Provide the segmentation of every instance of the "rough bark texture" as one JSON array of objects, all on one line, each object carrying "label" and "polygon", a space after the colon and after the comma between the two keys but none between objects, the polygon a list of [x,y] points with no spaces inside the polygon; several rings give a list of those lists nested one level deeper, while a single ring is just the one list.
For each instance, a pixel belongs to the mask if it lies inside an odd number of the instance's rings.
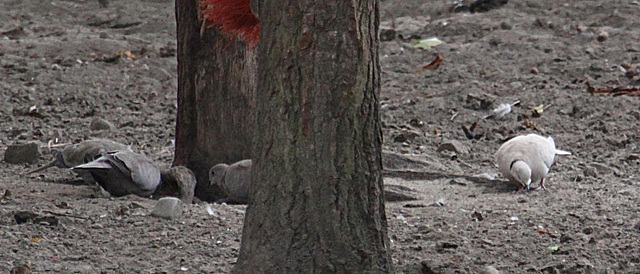
[{"label": "rough bark texture", "polygon": [[374,0],[283,0],[279,1],[260,1],[261,34],[258,49],[258,68],[257,121],[251,195],[244,226],[241,251],[233,273],[382,273],[393,272],[388,246],[387,229],[383,197],[381,150],[382,135],[378,110],[380,83],[377,30],[379,21],[378,2]]},{"label": "rough bark texture", "polygon": [[209,187],[208,172],[213,165],[223,162],[228,163],[251,158],[251,146],[255,119],[253,115],[256,71],[256,63],[253,51],[239,41],[230,42],[224,35],[220,35],[215,29],[207,29],[202,32],[202,23],[198,18],[197,0],[175,1],[176,9],[178,52],[178,111],[176,127],[176,146],[174,166],[185,166],[193,171],[197,179],[195,196],[203,200],[212,201],[222,197],[217,189]]}]

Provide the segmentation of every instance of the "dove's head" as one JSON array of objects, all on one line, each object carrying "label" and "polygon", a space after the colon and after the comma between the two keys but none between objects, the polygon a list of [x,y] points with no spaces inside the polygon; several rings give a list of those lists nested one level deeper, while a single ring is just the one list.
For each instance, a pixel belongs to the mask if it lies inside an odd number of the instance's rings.
[{"label": "dove's head", "polygon": [[64,157],[63,152],[59,150],[52,150],[52,152],[51,152],[54,158],[55,166],[56,166],[60,168],[68,168],[68,166],[66,164]]},{"label": "dove's head", "polygon": [[227,170],[228,170],[229,166],[226,164],[217,164],[210,169],[209,175],[210,183],[213,185],[220,185],[224,179]]},{"label": "dove's head", "polygon": [[521,160],[517,160],[512,163],[511,168],[511,173],[515,180],[523,186],[524,186],[528,187],[531,183],[531,170],[528,164],[525,162]]}]

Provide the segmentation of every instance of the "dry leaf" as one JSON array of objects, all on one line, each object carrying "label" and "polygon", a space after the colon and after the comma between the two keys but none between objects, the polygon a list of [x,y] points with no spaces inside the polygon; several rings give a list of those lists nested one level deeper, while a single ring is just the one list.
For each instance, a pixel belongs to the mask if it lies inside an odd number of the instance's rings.
[{"label": "dry leaf", "polygon": [[136,60],[140,59],[140,57],[135,55],[130,52],[132,51],[128,51],[128,50],[123,53],[132,60]]},{"label": "dry leaf", "polygon": [[436,58],[433,61],[426,65],[421,68],[422,71],[427,70],[434,70],[439,68],[443,61],[442,55],[441,54],[437,54]]}]

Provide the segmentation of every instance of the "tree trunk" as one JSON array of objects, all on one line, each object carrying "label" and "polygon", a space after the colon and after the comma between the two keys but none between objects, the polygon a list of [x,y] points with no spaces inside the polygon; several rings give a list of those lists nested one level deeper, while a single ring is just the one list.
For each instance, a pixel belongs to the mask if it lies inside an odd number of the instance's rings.
[{"label": "tree trunk", "polygon": [[380,75],[377,34],[379,21],[378,0],[327,0],[323,1],[301,0],[262,1],[258,4],[261,23],[258,63],[257,121],[251,196],[245,220],[241,250],[233,273],[383,273],[394,272],[390,256],[383,196],[381,150],[382,138],[379,108]]},{"label": "tree trunk", "polygon": [[215,164],[223,162],[228,163],[251,158],[251,147],[255,122],[253,114],[255,106],[254,96],[255,91],[256,63],[253,51],[240,41],[230,42],[229,39],[214,29],[206,29],[201,33],[202,21],[198,19],[198,0],[175,0],[176,9],[178,52],[178,111],[176,127],[176,144],[174,166],[185,166],[193,171],[197,179],[195,196],[207,202],[222,198],[219,190],[209,187],[208,171]]}]

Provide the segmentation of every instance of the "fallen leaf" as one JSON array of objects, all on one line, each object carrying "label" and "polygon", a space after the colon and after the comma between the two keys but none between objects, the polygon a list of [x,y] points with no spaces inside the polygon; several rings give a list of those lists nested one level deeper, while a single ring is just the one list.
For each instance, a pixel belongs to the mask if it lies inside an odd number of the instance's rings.
[{"label": "fallen leaf", "polygon": [[636,97],[640,97],[640,90],[639,88],[623,87],[607,87],[597,88],[593,87],[587,80],[586,84],[587,86],[587,90],[592,96],[595,94],[611,95],[615,97],[624,95]]},{"label": "fallen leaf", "polygon": [[441,54],[437,54],[436,58],[428,64],[423,66],[421,69],[422,71],[427,70],[434,70],[439,68],[443,61],[442,55]]},{"label": "fallen leaf", "polygon": [[533,116],[536,117],[540,117],[544,111],[545,108],[543,104],[538,105],[540,106],[533,107]]},{"label": "fallen leaf", "polygon": [[132,60],[136,60],[140,59],[140,57],[133,54],[129,51],[128,50],[124,52],[125,55]]},{"label": "fallen leaf", "polygon": [[432,47],[434,47],[444,43],[444,42],[435,37],[431,37],[433,38],[421,39],[423,40],[417,40],[413,42],[413,48],[429,49]]},{"label": "fallen leaf", "polygon": [[529,119],[525,119],[523,123],[523,126],[527,128],[531,128],[534,129],[539,130],[537,126],[534,122]]}]

